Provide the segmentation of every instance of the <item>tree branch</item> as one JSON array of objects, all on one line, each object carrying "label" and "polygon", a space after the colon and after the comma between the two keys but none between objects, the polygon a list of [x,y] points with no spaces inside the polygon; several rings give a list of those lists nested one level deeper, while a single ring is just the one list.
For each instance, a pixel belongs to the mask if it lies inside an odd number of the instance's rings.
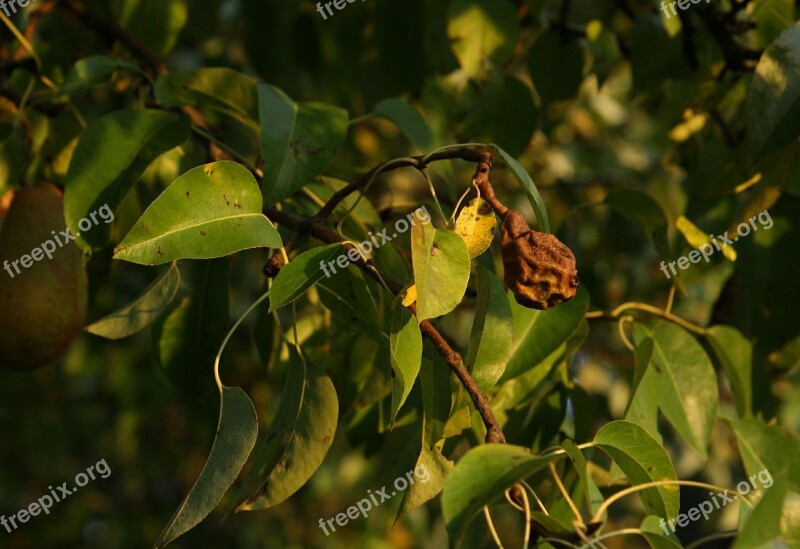
[{"label": "tree branch", "polygon": [[[501,428],[490,406],[490,399],[481,391],[460,355],[430,321],[426,320],[419,323],[422,334],[432,342],[436,350],[445,360],[469,395],[487,430],[486,443],[505,443],[505,438]],[[343,243],[348,251],[354,247],[327,226],[327,218],[319,214],[309,219],[282,211],[268,208],[264,212],[271,219],[292,229],[294,235],[306,233],[325,243]],[[491,153],[482,149],[462,148],[429,157],[425,163],[446,158],[460,158],[479,162],[476,176],[482,194],[497,212],[508,210],[496,199],[488,179],[488,174],[491,164]],[[355,263],[378,282],[384,283],[395,297],[402,292],[403,286],[378,269],[370,259],[365,261],[360,257]],[[338,197],[334,195],[319,212],[324,213],[332,210],[350,193],[344,193],[345,189],[352,188],[352,193],[361,188],[359,185],[366,184],[368,174],[374,173],[382,165],[379,165],[350,185],[341,190]],[[407,308],[416,316],[416,304],[411,303]],[[271,265],[275,274],[281,266]],[[421,162],[425,157],[414,157]],[[335,199],[337,204],[330,206]]]}]

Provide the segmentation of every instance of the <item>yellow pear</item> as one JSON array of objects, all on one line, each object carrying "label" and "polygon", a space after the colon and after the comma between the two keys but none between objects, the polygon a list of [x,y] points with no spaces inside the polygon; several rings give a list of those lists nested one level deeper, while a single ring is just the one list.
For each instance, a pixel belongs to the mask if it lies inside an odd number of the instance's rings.
[{"label": "yellow pear", "polygon": [[0,367],[13,370],[31,370],[51,363],[61,356],[80,330],[85,319],[87,307],[87,279],[80,250],[61,232],[66,232],[63,211],[63,196],[60,190],[50,183],[40,183],[34,186],[17,189],[0,233],[0,343]]}]

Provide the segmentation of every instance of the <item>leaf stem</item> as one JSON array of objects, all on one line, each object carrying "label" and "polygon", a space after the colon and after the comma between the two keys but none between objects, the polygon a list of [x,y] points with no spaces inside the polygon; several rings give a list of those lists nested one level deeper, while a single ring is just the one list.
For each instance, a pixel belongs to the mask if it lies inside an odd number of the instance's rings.
[{"label": "leaf stem", "polygon": [[704,336],[706,333],[706,329],[691,323],[667,311],[648,304],[636,302],[628,302],[622,304],[616,308],[610,313],[612,317],[618,317],[623,311],[632,310],[637,310],[651,314],[672,322],[680,326],[693,333]]},{"label": "leaf stem", "polygon": [[569,494],[564,486],[562,481],[556,470],[553,462],[548,462],[548,466],[558,488],[576,519],[579,525],[585,527],[582,515],[575,505]]},{"label": "leaf stem", "polygon": [[[616,493],[607,499],[600,505],[592,518],[591,522],[599,522],[603,514],[609,506],[618,500],[628,495],[648,488],[671,485],[695,487],[708,489],[719,492],[725,492],[730,490],[714,485],[695,481],[681,480],[663,480],[644,483],[631,486]],[[742,498],[751,506],[750,502],[744,498]]]},{"label": "leaf stem", "polygon": [[484,515],[491,535],[495,543],[499,549],[505,549],[500,539],[494,526],[488,506],[484,506],[483,509]]},{"label": "leaf stem", "polygon": [[226,346],[233,334],[245,318],[259,305],[269,296],[270,291],[268,290],[245,311],[245,312],[235,323],[224,339],[216,356],[214,364],[214,373],[217,386],[221,394],[224,386],[221,381],[219,373],[219,366],[222,354]]}]

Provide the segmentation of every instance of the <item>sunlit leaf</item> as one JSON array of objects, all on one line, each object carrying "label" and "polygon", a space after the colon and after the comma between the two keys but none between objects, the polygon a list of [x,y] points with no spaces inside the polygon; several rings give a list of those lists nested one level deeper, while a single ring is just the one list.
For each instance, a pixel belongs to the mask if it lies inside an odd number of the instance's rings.
[{"label": "sunlit leaf", "polygon": [[497,220],[491,207],[482,198],[475,198],[460,210],[453,230],[464,239],[471,259],[475,258],[488,249],[494,238],[497,227]]},{"label": "sunlit leaf", "polygon": [[422,337],[419,327],[412,314],[400,302],[395,302],[390,312],[390,325],[389,329],[390,341],[390,354],[392,370],[392,410],[391,415],[392,421],[396,416],[398,411],[406,400],[420,371],[422,354]]},{"label": "sunlit leaf", "polygon": [[262,206],[261,194],[253,175],[244,167],[232,161],[220,161],[195,168],[178,177],[149,207],[115,250],[114,258],[135,263],[157,265],[182,258],[203,259],[221,257],[246,249],[260,247],[278,248],[282,245],[280,236],[275,228],[261,212]]},{"label": "sunlit leaf", "polygon": [[444,315],[453,310],[461,301],[465,293],[470,271],[470,259],[464,240],[454,232],[442,229],[435,229],[430,223],[426,224],[416,223],[411,230],[411,240],[412,258],[417,295],[417,317],[419,321]]}]

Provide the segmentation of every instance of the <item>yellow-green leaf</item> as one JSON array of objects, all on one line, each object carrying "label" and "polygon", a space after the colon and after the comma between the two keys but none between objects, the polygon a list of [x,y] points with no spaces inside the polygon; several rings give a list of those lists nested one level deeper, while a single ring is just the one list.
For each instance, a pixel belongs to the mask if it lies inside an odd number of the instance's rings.
[{"label": "yellow-green leaf", "polygon": [[480,198],[474,198],[460,212],[455,224],[455,232],[461,236],[465,241],[470,258],[474,259],[488,249],[495,235],[497,224],[495,214],[487,202]]}]

